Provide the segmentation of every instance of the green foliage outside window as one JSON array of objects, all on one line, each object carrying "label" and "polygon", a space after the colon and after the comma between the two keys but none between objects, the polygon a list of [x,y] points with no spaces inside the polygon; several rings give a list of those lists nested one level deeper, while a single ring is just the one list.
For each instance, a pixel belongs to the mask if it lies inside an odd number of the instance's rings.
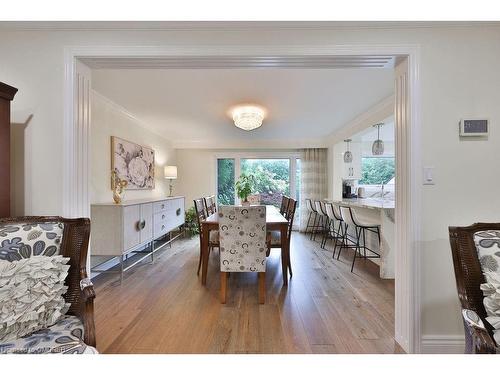
[{"label": "green foliage outside window", "polygon": [[252,175],[254,179],[253,193],[268,193],[266,194],[279,193],[289,195],[289,174],[290,164],[288,159],[241,159],[241,174]]},{"label": "green foliage outside window", "polygon": [[218,203],[222,205],[235,205],[235,194],[234,163],[235,163],[234,159],[218,159],[217,177],[218,189]]},{"label": "green foliage outside window", "polygon": [[362,177],[358,184],[366,185],[387,184],[395,175],[395,158],[365,157],[362,160]]}]

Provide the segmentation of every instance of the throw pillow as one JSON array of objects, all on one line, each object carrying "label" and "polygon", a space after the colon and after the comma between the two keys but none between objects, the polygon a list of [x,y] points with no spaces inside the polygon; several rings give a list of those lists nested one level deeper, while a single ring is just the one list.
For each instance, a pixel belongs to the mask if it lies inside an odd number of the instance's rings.
[{"label": "throw pillow", "polygon": [[10,341],[30,334],[36,331],[53,325],[66,313],[70,305],[66,303],[62,295],[68,290],[64,283],[70,266],[66,264],[70,259],[60,256],[41,256],[37,255],[12,262],[0,259],[0,342]]},{"label": "throw pillow", "polygon": [[481,267],[486,283],[481,284],[481,288],[484,296],[483,302],[487,315],[486,320],[494,327],[494,341],[500,346],[500,231],[490,230],[478,232],[474,234],[474,239]]},{"label": "throw pillow", "polygon": [[51,256],[59,254],[63,235],[64,224],[58,222],[34,223],[4,224],[0,225],[0,260],[12,261],[16,261],[33,256],[40,255]]}]

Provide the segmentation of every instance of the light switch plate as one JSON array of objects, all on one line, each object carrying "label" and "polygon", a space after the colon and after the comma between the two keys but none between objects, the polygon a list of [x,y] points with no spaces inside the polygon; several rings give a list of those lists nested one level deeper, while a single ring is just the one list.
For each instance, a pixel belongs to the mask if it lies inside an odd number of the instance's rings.
[{"label": "light switch plate", "polygon": [[426,185],[435,185],[434,172],[434,167],[432,166],[428,166],[430,167],[424,167],[423,170],[423,184]]}]

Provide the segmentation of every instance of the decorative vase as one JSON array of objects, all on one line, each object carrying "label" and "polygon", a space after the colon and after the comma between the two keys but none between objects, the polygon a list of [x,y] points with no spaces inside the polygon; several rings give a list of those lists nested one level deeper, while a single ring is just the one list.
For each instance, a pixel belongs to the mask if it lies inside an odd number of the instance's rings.
[{"label": "decorative vase", "polygon": [[250,203],[246,197],[242,202],[241,201],[242,206],[250,206]]},{"label": "decorative vase", "polygon": [[128,183],[126,180],[121,180],[118,176],[116,171],[112,171],[113,199],[115,203],[116,204],[120,204],[122,201],[124,193],[124,190]]}]

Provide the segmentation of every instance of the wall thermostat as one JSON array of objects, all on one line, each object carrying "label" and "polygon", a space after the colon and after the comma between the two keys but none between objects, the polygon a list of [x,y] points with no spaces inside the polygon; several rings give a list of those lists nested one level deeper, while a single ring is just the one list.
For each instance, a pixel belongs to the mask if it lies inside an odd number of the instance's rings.
[{"label": "wall thermostat", "polygon": [[462,119],[460,122],[460,136],[469,137],[473,136],[477,137],[481,137],[488,136],[488,120],[482,119]]}]

